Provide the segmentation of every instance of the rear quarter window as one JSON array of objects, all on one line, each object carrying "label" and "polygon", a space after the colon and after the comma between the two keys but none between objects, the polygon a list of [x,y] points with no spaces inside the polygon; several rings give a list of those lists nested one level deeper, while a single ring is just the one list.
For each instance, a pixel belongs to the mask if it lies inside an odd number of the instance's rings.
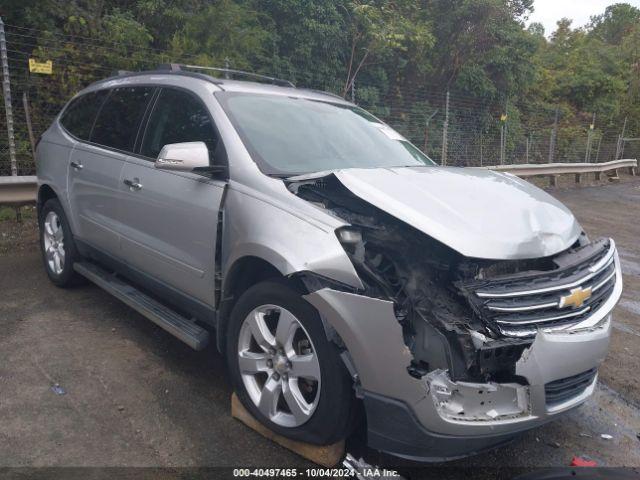
[{"label": "rear quarter window", "polygon": [[61,116],[60,121],[64,128],[75,137],[84,140],[89,140],[92,127],[96,116],[104,100],[108,94],[107,90],[102,90],[88,93],[72,100]]}]

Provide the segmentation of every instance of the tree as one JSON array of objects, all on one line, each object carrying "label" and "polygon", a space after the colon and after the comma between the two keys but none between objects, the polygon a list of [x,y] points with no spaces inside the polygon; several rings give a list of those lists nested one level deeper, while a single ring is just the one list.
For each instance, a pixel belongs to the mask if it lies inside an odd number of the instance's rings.
[{"label": "tree", "polygon": [[[626,116],[630,130],[640,128],[640,10],[625,3],[611,5],[585,28],[574,28],[569,20],[562,19],[548,40],[541,24],[524,25],[533,7],[533,0],[43,0],[6,0],[0,10],[9,28],[12,79],[32,91],[32,111],[45,124],[67,98],[82,87],[119,69],[140,70],[154,68],[157,63],[176,62],[235,67],[290,79],[302,86],[325,89],[347,96],[355,84],[357,102],[398,126],[410,136],[414,131],[423,144],[426,117],[441,110],[445,91],[473,99],[468,113],[462,105],[452,111],[450,132],[495,130],[496,116],[508,109],[510,143],[530,126],[552,124],[556,106],[560,107],[562,132],[570,147],[596,111],[599,125],[620,125]],[[27,85],[26,57],[54,60],[54,75],[34,86],[35,78]],[[456,122],[456,115],[464,115],[465,121]],[[435,131],[429,137],[437,142]]]},{"label": "tree", "polygon": [[271,44],[267,46],[269,57],[264,65],[259,65],[256,69],[311,87],[338,91],[342,87],[337,85],[337,79],[341,76],[345,59],[347,36],[345,25],[344,11],[339,3],[333,0],[252,0],[247,3],[254,9],[262,12],[260,20],[264,28],[271,33]]},{"label": "tree", "polygon": [[358,75],[365,66],[370,65],[374,62],[379,62],[393,55],[400,55],[413,48],[417,56],[423,55],[433,44],[433,40],[428,23],[421,18],[420,4],[414,1],[394,2],[366,2],[359,0],[354,0],[344,7],[348,18],[349,40],[349,51],[346,75],[343,91],[344,97],[354,83]]},{"label": "tree", "polygon": [[531,8],[531,1],[476,0],[457,0],[451,1],[437,0],[429,4],[427,12],[432,20],[433,30],[436,41],[429,59],[431,69],[430,82],[441,86],[445,89],[459,90],[471,93],[487,100],[494,100],[501,95],[512,95],[512,89],[521,91],[527,88],[532,75],[529,57],[534,54],[537,46],[533,36],[523,29],[523,18]]},{"label": "tree", "polygon": [[640,22],[640,9],[625,3],[619,3],[607,7],[604,14],[592,17],[588,28],[591,35],[611,45],[621,45],[624,38],[630,34],[637,27]]},{"label": "tree", "polygon": [[175,58],[187,59],[191,62],[204,65],[220,67],[228,63],[236,69],[252,70],[253,66],[263,64],[268,54],[268,47],[272,42],[271,33],[264,29],[259,19],[260,14],[246,5],[236,3],[231,0],[220,0],[187,17],[184,26],[175,34],[171,42],[171,52]]}]

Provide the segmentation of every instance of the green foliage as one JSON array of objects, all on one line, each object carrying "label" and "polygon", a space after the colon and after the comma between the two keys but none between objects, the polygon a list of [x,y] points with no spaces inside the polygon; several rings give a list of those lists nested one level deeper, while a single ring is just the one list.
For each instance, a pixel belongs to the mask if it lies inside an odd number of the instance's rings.
[{"label": "green foliage", "polygon": [[590,34],[611,45],[620,45],[626,37],[630,35],[635,30],[636,32],[640,21],[640,10],[626,3],[618,3],[607,7],[604,14],[592,17],[590,28]]},{"label": "green foliage", "polygon": [[[342,94],[346,95],[353,85],[362,69],[370,65],[387,61],[396,65],[396,69],[404,67],[411,59],[424,58],[434,44],[434,38],[429,24],[424,16],[425,10],[417,2],[410,0],[393,2],[352,0],[344,5],[346,16],[346,25],[349,33],[347,70],[345,82]],[[422,63],[414,64],[421,71]]]},{"label": "green foliage", "polygon": [[193,63],[210,66],[221,66],[228,62],[235,68],[252,70],[253,66],[264,62],[269,46],[272,42],[271,35],[260,23],[258,13],[247,6],[236,3],[231,0],[219,0],[187,18],[183,27],[174,34],[171,44],[172,53],[177,58],[190,58]]},{"label": "green foliage", "polygon": [[631,128],[640,129],[640,10],[625,3],[614,4],[593,19],[587,28],[575,29],[568,20],[562,20],[547,39],[541,24],[524,25],[534,5],[532,0],[85,0],[7,0],[1,10],[6,23],[23,28],[22,55],[54,60],[54,77],[37,85],[38,98],[33,103],[34,117],[56,110],[73,92],[116,69],[151,69],[158,63],[179,62],[243,69],[289,78],[299,85],[330,90],[348,97],[354,85],[358,102],[384,118],[393,118],[400,128],[419,139],[428,134],[436,143],[438,132],[424,133],[424,118],[441,108],[415,93],[444,95],[445,91],[474,99],[474,124],[459,124],[478,133],[499,129],[496,119],[508,103],[510,143],[525,137],[530,125],[550,124],[557,105],[561,108],[561,127],[567,136],[584,136],[584,126],[570,131],[569,124],[588,125],[594,111],[600,125],[619,125],[626,116]]},{"label": "green foliage", "polygon": [[344,10],[334,0],[251,0],[246,3],[255,10],[263,12],[259,19],[264,29],[270,32],[270,41],[267,46],[268,56],[263,64],[253,66],[260,72],[290,79],[296,83],[316,88],[338,91],[341,87],[338,80],[342,78],[344,59],[344,52],[347,40],[344,19]]}]

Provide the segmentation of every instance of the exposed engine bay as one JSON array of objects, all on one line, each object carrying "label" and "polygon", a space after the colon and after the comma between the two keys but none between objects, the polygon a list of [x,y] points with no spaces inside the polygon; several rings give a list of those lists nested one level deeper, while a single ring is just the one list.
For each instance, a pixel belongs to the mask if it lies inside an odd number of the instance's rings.
[{"label": "exposed engine bay", "polygon": [[299,197],[332,213],[351,225],[336,232],[365,287],[364,295],[392,301],[396,318],[402,327],[404,339],[413,356],[413,362],[406,367],[410,375],[420,379],[435,369],[448,370],[451,381],[482,382],[508,382],[526,384],[526,380],[516,376],[515,367],[524,350],[532,344],[533,336],[507,336],[484,316],[481,303],[473,300],[469,286],[491,285],[494,280],[504,283],[510,280],[557,271],[572,263],[568,255],[582,261],[585,255],[574,255],[588,242],[583,234],[568,252],[551,257],[529,260],[513,260],[495,261],[467,258],[447,246],[356,196],[332,174],[320,178],[287,181],[289,189]]}]

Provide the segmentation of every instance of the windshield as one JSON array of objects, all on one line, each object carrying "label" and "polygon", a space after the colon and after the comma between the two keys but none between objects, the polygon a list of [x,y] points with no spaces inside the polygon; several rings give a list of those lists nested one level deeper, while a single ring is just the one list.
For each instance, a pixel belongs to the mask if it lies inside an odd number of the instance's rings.
[{"label": "windshield", "polygon": [[295,175],[342,168],[365,168],[411,166],[434,166],[434,162],[395,131],[358,107],[300,98],[272,95],[219,92],[217,96],[230,119],[254,159],[264,173],[276,175]]}]

